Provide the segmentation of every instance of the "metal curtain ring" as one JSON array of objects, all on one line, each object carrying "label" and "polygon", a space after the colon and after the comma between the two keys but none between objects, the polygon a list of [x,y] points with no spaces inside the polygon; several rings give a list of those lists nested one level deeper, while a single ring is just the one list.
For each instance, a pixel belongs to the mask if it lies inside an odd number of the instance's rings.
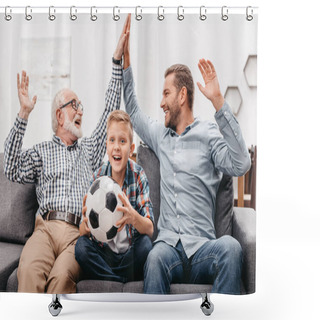
[{"label": "metal curtain ring", "polygon": [[32,12],[32,8],[31,10],[30,6],[27,6],[25,9],[25,19],[28,21],[32,20],[32,15],[30,13]]},{"label": "metal curtain ring", "polygon": [[[54,21],[56,18],[56,17],[53,13],[56,13],[55,12],[54,6],[50,6],[49,9],[49,19],[50,21]],[[52,10],[53,12],[52,14]]]},{"label": "metal curtain ring", "polygon": [[[142,10],[140,6],[137,6],[135,9],[135,17],[137,21],[140,21],[142,18],[142,14],[141,16]],[[140,9],[140,14],[137,13],[138,9],[139,7]]]},{"label": "metal curtain ring", "polygon": [[96,14],[93,14],[93,9],[95,9],[95,13],[97,13],[97,10],[95,6],[93,6],[92,8],[91,6],[90,13],[90,18],[92,21],[96,21],[98,17],[97,16]]},{"label": "metal curtain ring", "polygon": [[205,7],[206,6],[201,6],[200,9],[200,20],[203,21],[207,19],[206,13],[207,11]]},{"label": "metal curtain ring", "polygon": [[71,6],[70,9],[70,18],[73,22],[74,21],[77,19],[77,15],[74,13],[77,13],[77,10],[75,6]]},{"label": "metal curtain ring", "polygon": [[[163,6],[159,6],[158,9],[158,17],[157,17],[159,21],[163,21],[165,17],[164,15],[164,11]],[[162,8],[162,14],[160,14],[160,8]]]},{"label": "metal curtain ring", "polygon": [[221,10],[221,18],[223,21],[227,21],[228,19],[228,8],[225,6],[223,6]]},{"label": "metal curtain ring", "polygon": [[[115,6],[113,9],[113,20],[116,21],[120,20],[120,18],[119,14],[115,14],[115,9],[119,7]],[[118,13],[120,13],[120,11],[118,8]]]},{"label": "metal curtain ring", "polygon": [[[177,12],[178,20],[181,21],[184,19],[184,11],[183,6],[179,6],[177,10]],[[182,13],[180,11],[181,9]]]},{"label": "metal curtain ring", "polygon": [[10,8],[10,6],[6,6],[5,9],[5,19],[6,21],[10,21],[12,19],[12,15],[7,12],[10,10],[10,13],[12,13],[12,9],[8,9]]},{"label": "metal curtain ring", "polygon": [[[253,19],[253,10],[251,6],[248,6],[246,9],[246,17],[247,21],[252,21]],[[249,7],[251,10],[251,14],[249,14]]]}]

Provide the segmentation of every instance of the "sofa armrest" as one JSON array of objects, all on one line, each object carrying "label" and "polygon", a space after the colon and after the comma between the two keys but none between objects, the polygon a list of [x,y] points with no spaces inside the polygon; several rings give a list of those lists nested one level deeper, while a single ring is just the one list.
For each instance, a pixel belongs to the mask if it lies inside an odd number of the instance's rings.
[{"label": "sofa armrest", "polygon": [[243,262],[242,279],[243,279],[245,288],[247,293],[255,293],[255,282],[256,260],[256,213],[254,209],[250,208],[244,208],[234,207],[233,217],[232,234],[233,237],[238,240],[242,248],[243,254]]}]

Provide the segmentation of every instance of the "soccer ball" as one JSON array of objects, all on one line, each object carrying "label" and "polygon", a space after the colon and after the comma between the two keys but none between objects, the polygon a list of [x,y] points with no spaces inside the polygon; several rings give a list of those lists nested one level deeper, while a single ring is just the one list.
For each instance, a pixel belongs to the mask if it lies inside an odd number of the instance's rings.
[{"label": "soccer ball", "polygon": [[122,206],[122,203],[118,197],[118,194],[122,192],[120,186],[111,178],[107,176],[102,176],[93,182],[88,192],[86,203],[87,208],[86,215],[88,218],[88,225],[93,236],[100,242],[110,242],[117,234],[118,227],[115,224],[123,217],[123,213],[115,210],[117,206]]}]

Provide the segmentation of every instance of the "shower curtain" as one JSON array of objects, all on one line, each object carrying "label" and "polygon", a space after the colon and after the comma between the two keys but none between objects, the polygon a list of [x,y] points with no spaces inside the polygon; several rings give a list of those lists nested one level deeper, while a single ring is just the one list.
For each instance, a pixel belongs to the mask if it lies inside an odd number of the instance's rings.
[{"label": "shower curtain", "polygon": [[[149,8],[149,12],[140,7],[128,9],[115,7],[111,8],[53,8],[40,9],[25,7],[22,12],[15,8],[5,7],[3,11],[4,19],[0,19],[0,35],[1,51],[0,68],[1,72],[0,85],[1,116],[0,121],[0,152],[5,153],[5,141],[16,120],[19,109],[19,101],[17,91],[17,73],[26,70],[29,77],[29,97],[37,96],[37,101],[34,109],[30,115],[24,135],[22,149],[27,150],[40,143],[54,140],[51,125],[51,104],[56,93],[63,88],[69,88],[76,93],[83,106],[83,115],[82,128],[84,138],[91,135],[105,107],[105,93],[108,86],[113,65],[112,58],[128,12],[132,13],[131,21],[130,40],[131,63],[137,99],[142,112],[161,123],[165,122],[165,115],[160,105],[163,96],[164,80],[164,72],[170,66],[178,63],[188,66],[193,76],[195,84],[199,82],[203,84],[203,79],[198,67],[199,58],[211,60],[217,73],[221,92],[242,131],[242,135],[248,149],[256,148],[257,86],[257,33],[258,15],[255,8],[192,8]],[[242,284],[241,293],[253,293],[255,289],[255,242],[249,253],[242,247],[243,255],[242,264],[247,265],[247,259],[254,257],[250,269],[242,268]],[[195,85],[194,105],[193,112],[195,119],[215,121],[215,111],[211,104]],[[16,290],[17,281],[16,276],[20,251],[8,269],[5,265],[7,273],[0,276],[1,291],[8,291],[8,279],[11,275],[12,291]],[[7,204],[1,209],[0,220],[2,224],[10,226],[20,222],[8,221],[12,208],[16,208],[18,204],[12,202],[20,198],[7,197],[1,202]],[[1,230],[0,242],[17,244],[23,246],[33,231],[18,240],[8,231]],[[93,292],[124,292],[113,283],[109,287],[105,284],[99,287],[93,287]],[[1,178],[1,196],[5,198],[5,192],[9,189],[6,179],[2,173]],[[133,154],[137,153],[138,146],[145,141],[134,132],[133,140],[135,147]],[[233,178],[234,195],[238,197],[238,182]],[[37,215],[36,203],[29,211],[29,215]],[[120,109],[125,110],[124,100],[121,95]],[[194,286],[195,293],[201,290]],[[250,223],[251,228],[255,228],[255,224]],[[6,254],[2,253],[1,262]],[[251,214],[255,214],[253,208]],[[106,155],[104,161],[108,160]]]}]

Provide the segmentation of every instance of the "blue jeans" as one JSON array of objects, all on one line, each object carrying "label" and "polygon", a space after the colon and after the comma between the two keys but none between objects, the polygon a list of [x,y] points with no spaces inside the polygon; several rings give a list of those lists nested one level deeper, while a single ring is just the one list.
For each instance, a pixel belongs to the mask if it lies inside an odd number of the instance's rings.
[{"label": "blue jeans", "polygon": [[144,292],[150,294],[170,294],[170,283],[213,284],[211,293],[240,294],[241,275],[242,265],[242,250],[239,242],[230,236],[224,236],[218,239],[209,241],[199,248],[195,254],[188,259],[182,245],[180,240],[175,248],[163,242],[156,243],[148,256],[144,272]]},{"label": "blue jeans", "polygon": [[118,254],[114,252],[107,246],[103,248],[99,246],[96,242],[91,240],[85,236],[80,237],[77,241],[75,249],[75,257],[85,274],[86,278],[98,280],[107,280],[121,282],[125,283],[125,282],[143,279],[143,268],[149,252],[152,248],[152,243],[150,239],[147,235],[140,235],[135,237],[134,237],[132,245],[125,253],[120,253]]}]

